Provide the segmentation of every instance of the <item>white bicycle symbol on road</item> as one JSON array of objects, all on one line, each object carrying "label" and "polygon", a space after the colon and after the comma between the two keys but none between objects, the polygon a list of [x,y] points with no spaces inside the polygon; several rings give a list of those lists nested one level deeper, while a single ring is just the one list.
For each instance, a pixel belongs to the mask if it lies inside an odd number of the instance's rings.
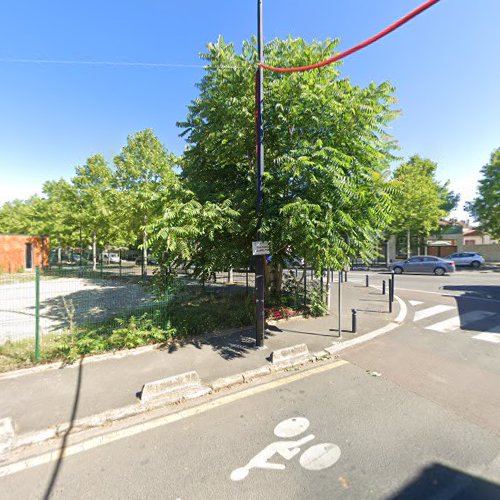
[{"label": "white bicycle symbol on road", "polygon": [[[269,460],[277,454],[286,460],[290,460],[300,453],[301,447],[316,438],[312,433],[298,440],[277,441],[270,444],[249,461],[245,466],[233,470],[230,477],[234,481],[244,480],[248,475],[251,469],[264,469],[283,470],[287,467],[283,463],[270,462]],[[330,443],[321,443],[309,447],[301,456],[299,460],[300,465],[304,468],[313,471],[320,470],[333,466],[339,459],[341,454],[341,450],[336,444]],[[280,438],[288,438],[295,437],[305,432],[308,428],[310,424],[307,418],[301,417],[293,417],[279,423],[274,430],[274,434]]]}]

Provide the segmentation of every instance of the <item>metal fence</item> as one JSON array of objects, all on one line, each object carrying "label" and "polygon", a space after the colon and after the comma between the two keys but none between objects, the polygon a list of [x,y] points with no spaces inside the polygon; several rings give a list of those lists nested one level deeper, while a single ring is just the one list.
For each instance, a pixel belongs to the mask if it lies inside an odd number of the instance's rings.
[{"label": "metal fence", "polygon": [[[153,276],[155,268],[148,265],[146,277],[142,273],[141,265],[105,265],[101,262],[96,269],[86,266],[64,264],[30,272],[0,275],[0,346],[8,342],[22,342],[35,352],[45,339],[77,331],[93,331],[107,336],[131,318],[144,318],[149,324],[166,331],[173,324],[180,333],[198,333],[222,326],[233,326],[230,322],[251,324],[254,301],[254,290],[255,280],[253,271],[243,270],[215,273],[210,280],[202,281],[185,272],[180,272],[166,285],[162,285]],[[313,276],[312,270],[299,269],[286,270],[284,277],[284,292],[278,299],[270,297],[279,306],[301,307],[308,303],[312,290],[322,279]],[[248,314],[242,314],[240,309],[245,309]]]}]

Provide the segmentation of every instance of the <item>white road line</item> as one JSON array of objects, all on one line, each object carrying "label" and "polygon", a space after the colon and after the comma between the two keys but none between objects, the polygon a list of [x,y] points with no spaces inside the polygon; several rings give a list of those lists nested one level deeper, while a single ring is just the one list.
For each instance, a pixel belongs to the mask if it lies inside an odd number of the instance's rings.
[{"label": "white road line", "polygon": [[420,310],[415,313],[414,320],[416,322],[434,315],[442,313],[450,310],[455,309],[455,306],[443,305],[437,305],[426,309]]},{"label": "white road line", "polygon": [[493,343],[497,343],[500,344],[500,335],[493,333],[484,332],[475,336],[472,338],[485,341]]},{"label": "white road line", "polygon": [[496,314],[489,311],[472,311],[461,316],[457,315],[449,319],[434,324],[426,327],[427,330],[431,330],[441,332],[450,332],[456,330],[462,326],[463,328],[467,326],[467,324],[484,319],[489,316]]},{"label": "white road line", "polygon": [[423,304],[423,302],[421,301],[413,300],[409,300],[409,303],[413,306],[415,306]]}]

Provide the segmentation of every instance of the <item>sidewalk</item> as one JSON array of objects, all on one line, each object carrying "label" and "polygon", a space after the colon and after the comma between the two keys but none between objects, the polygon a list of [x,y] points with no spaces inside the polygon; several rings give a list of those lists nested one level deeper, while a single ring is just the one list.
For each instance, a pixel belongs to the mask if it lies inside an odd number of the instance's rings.
[{"label": "sidewalk", "polygon": [[[197,371],[203,382],[208,383],[218,378],[233,375],[269,364],[268,358],[273,350],[305,343],[312,354],[336,343],[358,337],[384,326],[399,313],[399,305],[395,300],[392,315],[388,313],[388,296],[371,287],[365,288],[364,277],[356,276],[343,286],[342,340],[338,338],[337,295],[337,283],[332,283],[331,314],[320,318],[295,318],[269,326],[265,341],[266,349],[259,350],[254,347],[254,328],[242,329],[228,333],[195,338],[175,347],[154,349],[147,352],[89,363],[79,363],[63,368],[32,373],[15,378],[0,377],[0,418],[9,417],[13,420],[17,434],[41,430],[47,427],[136,403],[137,395],[145,383],[193,370]],[[358,309],[358,332],[355,336],[351,331],[351,308]],[[379,286],[381,281],[372,278],[373,284]]]}]

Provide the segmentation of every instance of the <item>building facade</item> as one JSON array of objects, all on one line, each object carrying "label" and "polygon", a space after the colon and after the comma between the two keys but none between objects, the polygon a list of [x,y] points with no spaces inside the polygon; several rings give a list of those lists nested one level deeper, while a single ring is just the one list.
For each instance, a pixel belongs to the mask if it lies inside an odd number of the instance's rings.
[{"label": "building facade", "polygon": [[48,266],[49,246],[49,238],[46,236],[40,236],[13,234],[0,234],[0,273],[11,273],[28,271],[33,270],[37,266],[43,267]]}]

